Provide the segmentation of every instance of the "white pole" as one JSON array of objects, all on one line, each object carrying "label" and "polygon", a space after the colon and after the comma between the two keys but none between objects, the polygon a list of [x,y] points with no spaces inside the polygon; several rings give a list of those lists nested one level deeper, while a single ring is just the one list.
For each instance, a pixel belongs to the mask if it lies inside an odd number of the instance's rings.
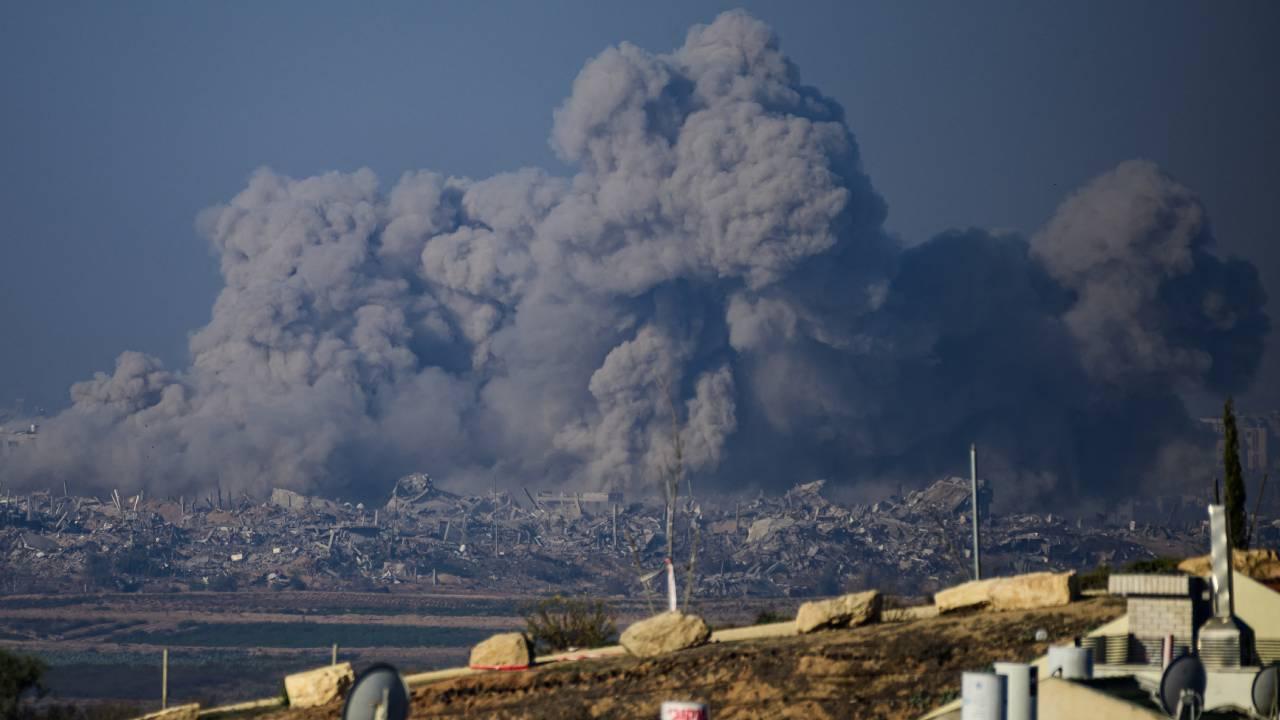
[{"label": "white pole", "polygon": [[674,567],[670,558],[665,559],[667,575],[668,597],[669,611],[673,612],[677,611],[677,593],[675,576],[674,571]]},{"label": "white pole", "polygon": [[976,473],[976,445],[971,443],[971,476],[972,498],[973,542],[974,580],[981,580],[981,575],[979,529],[979,514],[978,487]]}]

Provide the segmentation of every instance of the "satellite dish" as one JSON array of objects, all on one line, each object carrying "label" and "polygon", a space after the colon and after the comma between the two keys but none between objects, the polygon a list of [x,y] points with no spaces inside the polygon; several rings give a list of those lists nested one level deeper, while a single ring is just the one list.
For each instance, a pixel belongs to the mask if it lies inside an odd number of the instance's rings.
[{"label": "satellite dish", "polygon": [[364,670],[356,680],[346,699],[342,714],[343,720],[406,720],[409,712],[409,694],[406,684],[397,670],[389,664],[379,663]]},{"label": "satellite dish", "polygon": [[1253,705],[1256,712],[1264,718],[1273,719],[1280,716],[1280,664],[1273,664],[1260,670],[1254,677],[1251,693]]},{"label": "satellite dish", "polygon": [[1207,674],[1203,664],[1196,655],[1184,655],[1173,661],[1164,672],[1160,682],[1158,697],[1162,709],[1173,718],[1180,720],[1185,717],[1194,720],[1199,718],[1203,709],[1205,691],[1207,683]]}]

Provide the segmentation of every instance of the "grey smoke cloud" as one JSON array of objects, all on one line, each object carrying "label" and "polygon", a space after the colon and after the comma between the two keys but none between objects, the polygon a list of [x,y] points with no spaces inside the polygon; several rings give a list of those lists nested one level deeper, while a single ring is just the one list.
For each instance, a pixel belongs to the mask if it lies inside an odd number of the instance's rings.
[{"label": "grey smoke cloud", "polygon": [[1031,240],[977,230],[952,232],[904,249],[882,230],[887,208],[861,167],[858,146],[838,104],[802,82],[769,27],[740,11],[691,30],[682,48],[658,55],[623,42],[586,63],[554,117],[551,145],[577,172],[567,179],[529,168],[478,180],[414,171],[385,189],[369,170],[296,179],[259,169],[238,196],[201,214],[197,225],[218,253],[224,283],[208,325],[191,336],[191,366],[170,371],[145,354],[123,353],[115,370],[72,387],[73,407],[46,423],[40,444],[2,460],[7,475],[33,485],[57,480],[173,494],[212,487],[260,493],[272,486],[357,496],[381,493],[401,473],[424,470],[455,486],[573,485],[648,490],[671,456],[673,412],[679,419],[686,466],[706,486],[735,489],[826,477],[847,486],[866,481],[911,483],[950,469],[973,438],[990,450],[991,465],[1019,478],[1034,493],[1122,493],[1185,456],[1191,427],[1176,390],[1242,388],[1253,375],[1268,326],[1263,291],[1250,264],[1214,257],[1206,218],[1196,195],[1146,162],[1126,163],[1079,190]]},{"label": "grey smoke cloud", "polygon": [[1246,263],[1219,260],[1208,253],[1214,243],[1205,211],[1197,196],[1148,161],[1128,161],[1092,181],[1065,201],[1047,225],[1032,240],[1033,253],[1055,279],[1078,296],[1064,318],[1081,349],[1083,363],[1090,373],[1102,379],[1118,381],[1162,376],[1167,382],[1205,382],[1215,390],[1240,390],[1251,376],[1262,348],[1249,345],[1261,342],[1268,325],[1260,307],[1265,298],[1255,270]]}]

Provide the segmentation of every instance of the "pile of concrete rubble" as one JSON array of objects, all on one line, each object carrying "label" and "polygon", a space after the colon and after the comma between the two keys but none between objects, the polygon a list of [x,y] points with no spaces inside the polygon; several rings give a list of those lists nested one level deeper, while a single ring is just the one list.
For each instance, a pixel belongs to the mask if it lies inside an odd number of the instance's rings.
[{"label": "pile of concrete rubble", "polygon": [[[266,498],[208,496],[198,499],[137,496],[82,497],[56,491],[21,493],[0,489],[0,593],[108,590],[246,590],[254,588],[348,590],[463,590],[528,594],[551,592],[659,597],[664,592],[665,506],[662,502],[629,502],[611,493],[492,492],[472,497],[441,490],[425,473],[401,477],[386,502],[370,506],[307,496],[279,487]],[[958,478],[943,478],[924,490],[870,504],[834,504],[823,495],[823,481],[796,486],[783,495],[712,504],[682,500],[675,509],[674,553],[681,590],[691,581],[694,597],[834,595],[847,588],[878,587],[895,594],[923,595],[965,579],[970,566],[969,482]],[[984,565],[988,572],[1088,569],[1104,563],[1115,566],[1160,555],[1189,555],[1205,545],[1203,524],[1113,523],[1102,517],[987,513],[982,525]],[[1280,534],[1280,524],[1264,521],[1259,534]]]}]

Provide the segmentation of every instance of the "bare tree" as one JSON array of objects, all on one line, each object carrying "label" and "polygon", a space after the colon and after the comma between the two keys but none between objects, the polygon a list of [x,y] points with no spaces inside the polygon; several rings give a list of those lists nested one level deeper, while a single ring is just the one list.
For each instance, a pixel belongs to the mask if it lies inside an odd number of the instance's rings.
[{"label": "bare tree", "polygon": [[[671,454],[661,472],[663,488],[666,502],[666,523],[667,559],[674,562],[675,524],[681,480],[686,480],[688,501],[693,502],[692,480],[686,473],[684,462],[683,431],[669,381],[660,380],[660,389],[666,402],[671,421]],[[696,563],[698,546],[700,542],[700,528],[694,526],[691,509],[689,515],[690,534],[689,539],[690,556],[687,567],[684,607],[688,608],[692,595],[693,587],[696,582]]]},{"label": "bare tree", "polygon": [[683,606],[687,612],[691,603],[694,587],[696,583],[696,567],[697,555],[700,537],[700,526],[695,526],[693,532],[690,553],[689,563],[687,568],[686,583]]},{"label": "bare tree", "polygon": [[643,565],[641,561],[639,551],[630,532],[624,526],[623,531],[625,539],[630,549],[632,558],[644,593],[645,600],[651,615],[655,610],[648,578],[644,572]]},{"label": "bare tree", "polygon": [[675,515],[677,506],[680,481],[684,475],[683,454],[683,444],[679,418],[676,410],[669,383],[665,380],[660,380],[660,388],[670,413],[672,441],[672,452],[661,472],[665,503],[666,501],[665,524],[667,547],[666,557],[671,560],[674,556]]}]

